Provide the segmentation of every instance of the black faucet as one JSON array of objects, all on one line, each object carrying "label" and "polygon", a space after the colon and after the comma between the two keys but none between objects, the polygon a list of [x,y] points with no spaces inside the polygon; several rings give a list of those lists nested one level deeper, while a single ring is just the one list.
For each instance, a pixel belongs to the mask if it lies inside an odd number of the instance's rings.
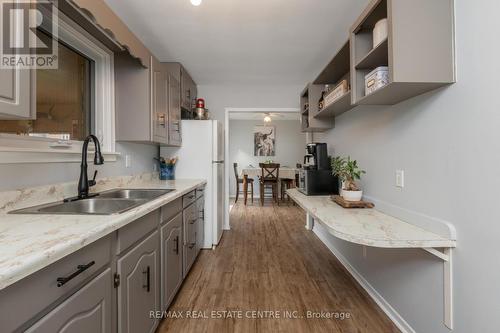
[{"label": "black faucet", "polygon": [[95,135],[89,135],[84,141],[82,151],[82,156],[81,169],[79,181],[78,186],[78,200],[89,198],[89,187],[96,185],[95,179],[97,175],[97,169],[95,172],[92,180],[90,181],[88,180],[87,169],[87,151],[89,142],[93,140],[95,147],[94,165],[100,165],[104,164],[104,160],[102,155],[99,141]]}]

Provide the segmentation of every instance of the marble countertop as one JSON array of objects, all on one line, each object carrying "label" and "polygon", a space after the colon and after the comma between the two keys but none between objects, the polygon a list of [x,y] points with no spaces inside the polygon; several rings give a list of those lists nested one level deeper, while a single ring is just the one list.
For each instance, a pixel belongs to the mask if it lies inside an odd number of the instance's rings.
[{"label": "marble countertop", "polygon": [[[33,205],[47,203],[47,198],[56,198],[60,201],[63,191],[57,186],[52,186],[44,189],[26,190],[0,194],[0,290],[45,267],[132,222],[152,211],[206,183],[206,180],[189,180],[159,181],[151,177],[144,179],[140,178],[124,181],[114,181],[98,184],[97,191],[114,188],[139,188],[162,189],[176,189],[169,193],[119,215],[103,216],[79,215],[8,215],[7,211]],[[43,196],[46,200],[38,200]]]},{"label": "marble countertop", "polygon": [[456,241],[452,239],[448,239],[414,225],[385,214],[375,209],[344,209],[332,201],[329,196],[307,196],[303,194],[296,189],[290,189],[287,192],[294,201],[325,227],[334,236],[346,241],[368,246],[387,248],[415,248],[456,247]]}]

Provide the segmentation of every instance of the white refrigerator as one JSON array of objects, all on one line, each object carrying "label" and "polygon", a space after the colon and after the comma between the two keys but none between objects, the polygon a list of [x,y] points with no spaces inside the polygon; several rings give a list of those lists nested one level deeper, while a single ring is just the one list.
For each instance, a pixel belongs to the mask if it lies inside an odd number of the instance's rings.
[{"label": "white refrigerator", "polygon": [[161,156],[168,157],[179,156],[176,168],[176,178],[181,179],[207,179],[207,186],[205,192],[205,231],[204,244],[203,248],[212,248],[218,245],[223,233],[223,228],[225,224],[224,203],[224,193],[225,189],[224,176],[224,133],[222,125],[219,121],[213,120],[182,120],[182,148],[171,148],[167,147],[161,148]]}]

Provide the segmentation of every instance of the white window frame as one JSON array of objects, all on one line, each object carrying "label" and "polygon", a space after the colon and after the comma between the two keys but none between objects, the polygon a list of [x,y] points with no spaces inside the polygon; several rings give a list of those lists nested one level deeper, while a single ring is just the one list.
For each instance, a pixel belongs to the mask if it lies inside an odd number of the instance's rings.
[{"label": "white window frame", "polygon": [[[113,53],[74,22],[59,13],[59,21],[54,23],[58,29],[58,38],[71,47],[95,62],[93,101],[95,134],[100,141],[105,161],[115,161],[118,154],[115,150],[115,121],[114,72]],[[52,139],[18,135],[12,134],[0,133],[0,164],[25,163],[77,162],[81,161],[82,141]],[[53,23],[47,20],[47,24]],[[94,149],[91,144],[90,150]]]}]

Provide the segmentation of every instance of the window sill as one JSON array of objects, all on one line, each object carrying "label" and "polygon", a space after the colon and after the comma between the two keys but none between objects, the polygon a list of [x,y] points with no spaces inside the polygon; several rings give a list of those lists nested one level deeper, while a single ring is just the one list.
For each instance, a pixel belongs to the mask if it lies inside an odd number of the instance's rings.
[{"label": "window sill", "polygon": [[[0,147],[0,164],[10,164],[33,163],[72,163],[81,162],[81,151],[56,149],[31,148],[9,147]],[[116,162],[121,153],[113,152],[102,152],[105,162]],[[88,161],[92,164],[93,156],[93,150],[88,151],[89,156]]]}]

